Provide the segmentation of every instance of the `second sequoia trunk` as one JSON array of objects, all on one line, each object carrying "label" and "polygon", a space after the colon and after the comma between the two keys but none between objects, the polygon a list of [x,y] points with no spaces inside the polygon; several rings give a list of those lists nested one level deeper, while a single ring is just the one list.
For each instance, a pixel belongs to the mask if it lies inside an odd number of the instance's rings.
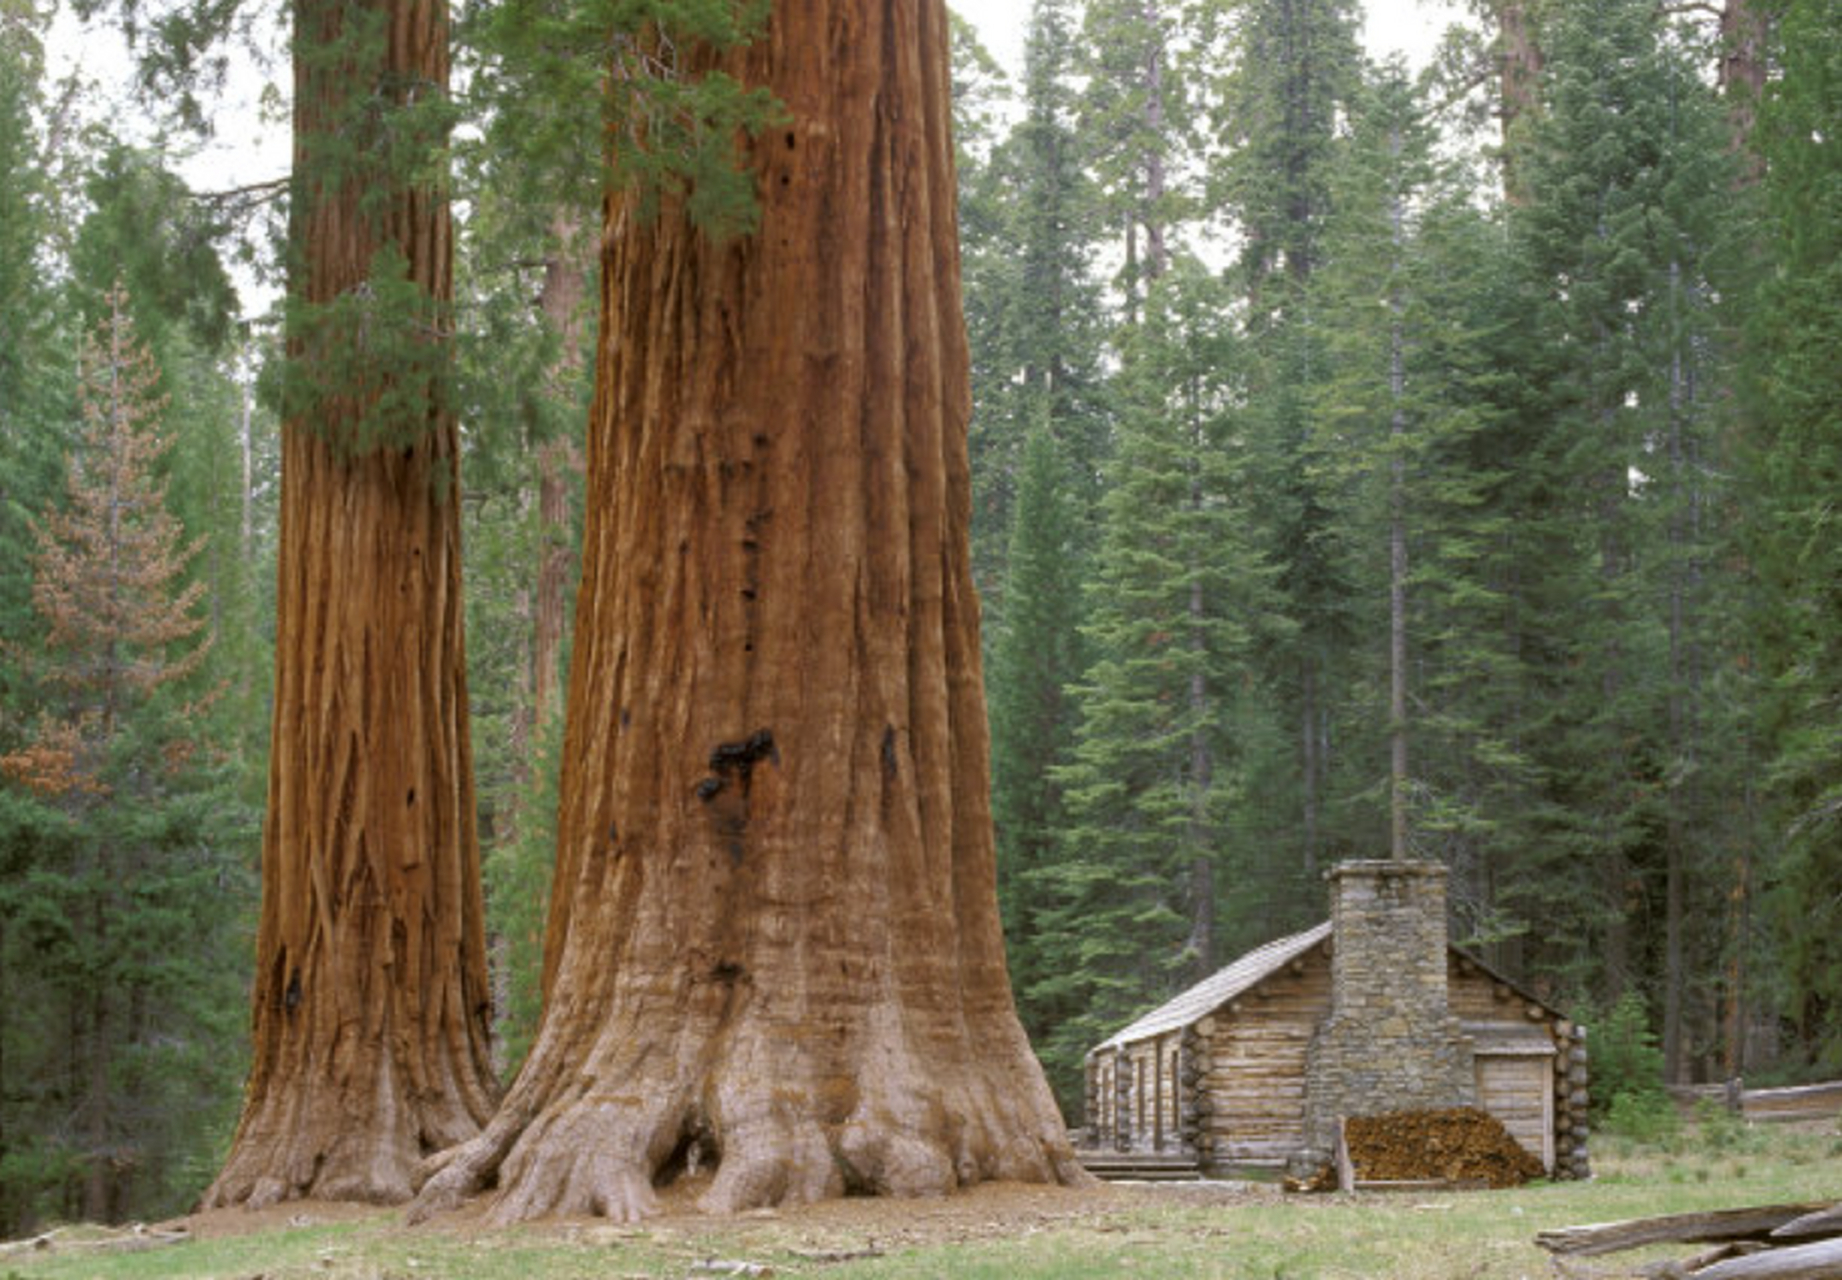
[{"label": "second sequoia trunk", "polygon": [[656,1187],[682,1171],[714,1170],[701,1204],[718,1211],[861,1192],[927,1195],[986,1179],[1081,1180],[1059,1116],[1013,1010],[998,925],[976,601],[970,584],[967,355],[960,307],[944,8],[937,0],[819,0],[777,7],[767,34],[728,68],[779,95],[791,117],[756,143],[763,220],[755,237],[715,247],[671,208],[651,223],[617,200],[607,226],[601,347],[588,457],[588,529],[570,687],[545,1018],[526,1066],[487,1133],[443,1157],[417,1211],[439,1207],[497,1177],[500,1220],[556,1211],[635,1217],[653,1209]]},{"label": "second sequoia trunk", "polygon": [[[426,1153],[474,1135],[492,1111],[496,1088],[487,1055],[490,1017],[462,631],[456,424],[433,377],[392,367],[388,386],[353,393],[365,352],[363,334],[338,344],[310,341],[308,325],[291,321],[289,361],[339,392],[284,422],[274,712],[253,1007],[254,1054],[242,1117],[225,1166],[203,1199],[207,1208],[309,1197],[399,1202]],[[364,182],[327,158],[363,120],[403,121],[414,101],[445,89],[448,69],[446,7],[431,0],[301,0],[295,6],[295,167],[290,294],[309,309],[372,296],[375,258],[399,254],[406,282],[436,325],[414,331],[439,354],[451,292],[451,223],[440,191],[393,173]],[[328,441],[349,441],[385,397],[400,407],[400,437],[393,446],[343,452]]]}]

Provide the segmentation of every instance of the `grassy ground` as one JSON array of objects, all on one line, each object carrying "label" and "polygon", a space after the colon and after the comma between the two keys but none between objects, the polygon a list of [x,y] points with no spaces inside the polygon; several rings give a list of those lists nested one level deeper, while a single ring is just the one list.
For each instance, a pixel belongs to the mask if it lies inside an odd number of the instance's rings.
[{"label": "grassy ground", "polygon": [[[997,1186],[941,1201],[900,1202],[857,1200],[723,1220],[673,1213],[635,1228],[590,1221],[547,1222],[509,1230],[485,1230],[469,1213],[410,1230],[395,1213],[348,1206],[294,1205],[260,1214],[217,1214],[190,1220],[197,1240],[122,1254],[94,1243],[106,1233],[73,1229],[57,1235],[49,1249],[0,1251],[0,1280],[152,1280],[171,1276],[230,1280],[611,1280],[763,1275],[851,1279],[931,1277],[954,1280],[1083,1280],[1102,1277],[1220,1277],[1226,1280],[1498,1280],[1556,1274],[1531,1239],[1540,1229],[1628,1217],[1761,1203],[1842,1199],[1842,1135],[1711,1124],[1653,1144],[1602,1142],[1592,1183],[1541,1185],[1501,1192],[1290,1197],[1264,1185],[1115,1186],[1079,1191]],[[1576,1275],[1624,1275],[1667,1250],[1574,1264]]]}]

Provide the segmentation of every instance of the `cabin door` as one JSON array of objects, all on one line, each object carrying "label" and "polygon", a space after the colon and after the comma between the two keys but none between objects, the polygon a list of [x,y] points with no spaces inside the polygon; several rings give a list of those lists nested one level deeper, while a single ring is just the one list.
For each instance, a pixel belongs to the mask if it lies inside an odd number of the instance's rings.
[{"label": "cabin door", "polygon": [[1555,1160],[1554,1120],[1554,1076],[1552,1055],[1479,1053],[1476,1059],[1479,1104],[1502,1123],[1507,1131],[1525,1148],[1542,1160],[1544,1168],[1552,1173]]}]

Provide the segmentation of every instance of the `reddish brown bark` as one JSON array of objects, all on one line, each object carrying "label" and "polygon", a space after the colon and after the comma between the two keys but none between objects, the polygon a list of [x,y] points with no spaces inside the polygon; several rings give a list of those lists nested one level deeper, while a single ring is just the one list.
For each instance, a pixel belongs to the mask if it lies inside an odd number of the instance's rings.
[{"label": "reddish brown bark", "polygon": [[1501,0],[1497,3],[1499,83],[1504,184],[1506,197],[1513,203],[1525,203],[1528,197],[1519,177],[1518,162],[1525,132],[1540,111],[1540,81],[1545,63],[1539,41],[1536,0]]},{"label": "reddish brown bark", "polygon": [[413,1213],[429,1213],[497,1178],[496,1218],[579,1211],[630,1219],[652,1210],[657,1184],[697,1163],[704,1207],[716,1212],[858,1192],[928,1195],[989,1178],[1082,1180],[1059,1116],[1013,1010],[998,925],[977,615],[969,569],[968,372],[959,294],[945,12],[939,0],[817,0],[777,7],[768,33],[730,63],[747,82],[768,84],[792,113],[757,146],[763,221],[756,236],[725,248],[710,244],[671,210],[647,226],[617,199],[607,225],[601,343],[588,455],[588,520],[568,702],[558,862],[548,934],[554,976],[536,1045],[498,1115],[480,1138],[438,1159]]},{"label": "reddish brown bark", "polygon": [[[235,1143],[205,1205],[264,1204],[300,1196],[395,1201],[409,1197],[413,1169],[429,1152],[472,1136],[491,1113],[494,1089],[488,1060],[489,1008],[462,641],[455,424],[430,387],[427,434],[419,443],[340,461],[322,438],[327,424],[284,423],[275,703],[254,1003],[254,1061]],[[292,287],[309,302],[325,302],[362,285],[379,248],[392,243],[407,257],[411,278],[444,303],[451,289],[449,217],[443,199],[426,189],[401,193],[381,211],[360,206],[358,183],[337,184],[296,180],[300,270]],[[445,9],[433,0],[390,0],[381,84],[446,85]],[[303,147],[373,84],[343,65],[296,55],[296,166],[307,173]],[[297,7],[296,51],[333,42],[346,11],[337,0],[312,0]]]},{"label": "reddish brown bark", "polygon": [[1726,0],[1720,11],[1720,54],[1718,81],[1728,109],[1732,147],[1739,160],[1741,185],[1753,184],[1763,176],[1764,163],[1752,141],[1767,78],[1769,20],[1758,0]]}]

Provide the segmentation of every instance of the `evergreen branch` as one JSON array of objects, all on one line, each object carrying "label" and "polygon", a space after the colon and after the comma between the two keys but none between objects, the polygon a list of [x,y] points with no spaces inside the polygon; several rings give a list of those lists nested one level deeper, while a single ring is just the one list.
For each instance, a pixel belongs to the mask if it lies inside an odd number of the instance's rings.
[{"label": "evergreen branch", "polygon": [[217,206],[234,205],[246,208],[251,208],[274,202],[287,193],[291,180],[291,174],[276,178],[217,191],[193,192],[193,199],[199,203]]}]

